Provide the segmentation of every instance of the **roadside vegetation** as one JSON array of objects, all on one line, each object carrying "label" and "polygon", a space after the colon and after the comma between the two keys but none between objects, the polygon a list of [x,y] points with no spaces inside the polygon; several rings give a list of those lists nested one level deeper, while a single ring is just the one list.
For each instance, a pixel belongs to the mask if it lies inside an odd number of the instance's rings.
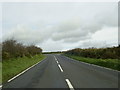
[{"label": "roadside vegetation", "polygon": [[28,57],[32,57],[34,55],[42,53],[42,49],[34,45],[32,45],[26,46],[21,43],[18,43],[16,40],[10,39],[11,40],[7,40],[2,43],[2,60],[9,60],[11,58],[15,58],[27,56]]},{"label": "roadside vegetation", "polygon": [[9,79],[21,72],[27,68],[40,61],[44,59],[45,57],[42,53],[42,49],[34,45],[23,45],[22,43],[18,43],[16,40],[10,39],[11,40],[7,40],[3,42],[2,43],[2,82],[6,82]]},{"label": "roadside vegetation", "polygon": [[21,58],[22,57],[16,58],[12,58],[7,61],[3,61],[2,64],[3,65],[2,70],[3,68],[2,75],[2,82],[4,82],[16,75],[24,70],[29,67],[33,65],[34,64],[35,64],[40,61],[44,59],[46,57],[44,55],[40,54],[36,55],[32,56],[34,57],[27,57],[25,56]]},{"label": "roadside vegetation", "polygon": [[2,82],[2,44],[0,44],[0,85]]},{"label": "roadside vegetation", "polygon": [[0,60],[0,85],[2,82],[2,62]]},{"label": "roadside vegetation", "polygon": [[66,56],[67,56],[74,59],[88,63],[94,64],[105,67],[113,69],[118,70],[120,71],[120,66],[119,68],[120,64],[120,59],[119,61],[120,57],[120,52],[119,54],[120,50],[120,46],[116,47],[106,48],[98,48],[100,49],[95,48],[81,49],[80,48],[69,50],[65,52],[64,52]]}]

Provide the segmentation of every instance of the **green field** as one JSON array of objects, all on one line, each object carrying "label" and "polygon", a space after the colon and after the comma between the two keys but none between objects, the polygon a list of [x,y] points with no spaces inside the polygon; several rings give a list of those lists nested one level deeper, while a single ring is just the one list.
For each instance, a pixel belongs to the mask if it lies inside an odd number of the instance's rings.
[{"label": "green field", "polygon": [[31,57],[24,57],[15,59],[17,58],[15,58],[3,61],[2,64],[2,81],[3,83],[10,79],[11,78],[24,70],[29,67],[33,65],[34,64],[35,64],[40,61],[44,59],[46,56],[45,56],[41,54],[37,55],[36,55],[30,58]]},{"label": "green field", "polygon": [[76,60],[88,63],[97,65],[109,68],[116,70],[119,70],[120,72],[120,67],[119,67],[120,65],[120,61],[117,59],[101,59],[87,58],[78,56],[65,54],[65,56],[72,58]]}]

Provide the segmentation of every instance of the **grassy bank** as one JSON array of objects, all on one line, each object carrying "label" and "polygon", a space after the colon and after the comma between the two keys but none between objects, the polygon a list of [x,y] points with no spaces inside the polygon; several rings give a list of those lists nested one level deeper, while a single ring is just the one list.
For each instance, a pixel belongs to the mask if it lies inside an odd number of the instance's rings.
[{"label": "grassy bank", "polygon": [[0,85],[2,82],[2,62],[0,62]]},{"label": "grassy bank", "polygon": [[7,81],[9,79],[21,72],[27,68],[33,65],[34,64],[35,64],[40,61],[44,59],[46,57],[44,55],[40,54],[38,55],[36,55],[30,58],[27,57],[17,58],[18,59],[14,58],[10,59],[2,62],[2,70],[3,68],[2,75],[2,81],[3,83]]},{"label": "grassy bank", "polygon": [[116,70],[119,70],[120,72],[120,67],[119,67],[120,65],[120,61],[117,59],[101,59],[87,58],[78,56],[65,54],[65,56],[72,58],[76,60],[88,63],[97,65],[109,68]]}]

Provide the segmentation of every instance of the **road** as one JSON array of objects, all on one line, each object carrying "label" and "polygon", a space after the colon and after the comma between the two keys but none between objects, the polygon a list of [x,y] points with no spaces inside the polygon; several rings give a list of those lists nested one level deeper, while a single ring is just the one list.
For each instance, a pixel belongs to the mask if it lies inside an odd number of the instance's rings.
[{"label": "road", "polygon": [[3,88],[74,88],[71,90],[73,90],[76,88],[118,88],[118,72],[111,70],[106,69],[91,65],[83,63],[79,61],[74,60],[62,55],[58,54],[48,54],[46,59],[45,59],[38,64],[21,75],[9,82],[3,85]]}]

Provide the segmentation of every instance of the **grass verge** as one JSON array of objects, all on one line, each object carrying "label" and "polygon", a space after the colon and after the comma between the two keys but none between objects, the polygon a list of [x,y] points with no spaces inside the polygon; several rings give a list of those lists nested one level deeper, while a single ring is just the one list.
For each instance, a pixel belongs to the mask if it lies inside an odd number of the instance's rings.
[{"label": "grass verge", "polygon": [[72,58],[76,60],[88,63],[97,65],[109,68],[120,71],[120,66],[119,68],[120,64],[120,60],[116,59],[101,59],[87,58],[74,55],[71,55],[65,54],[65,56]]},{"label": "grass verge", "polygon": [[36,55],[30,58],[27,57],[17,58],[18,59],[14,58],[10,59],[2,62],[2,83],[6,82],[8,80],[19,73],[26,69],[34,64],[35,64],[40,61],[44,59],[46,57],[44,55],[40,54],[41,55]]},{"label": "grass verge", "polygon": [[2,62],[0,60],[0,86],[2,82]]}]

